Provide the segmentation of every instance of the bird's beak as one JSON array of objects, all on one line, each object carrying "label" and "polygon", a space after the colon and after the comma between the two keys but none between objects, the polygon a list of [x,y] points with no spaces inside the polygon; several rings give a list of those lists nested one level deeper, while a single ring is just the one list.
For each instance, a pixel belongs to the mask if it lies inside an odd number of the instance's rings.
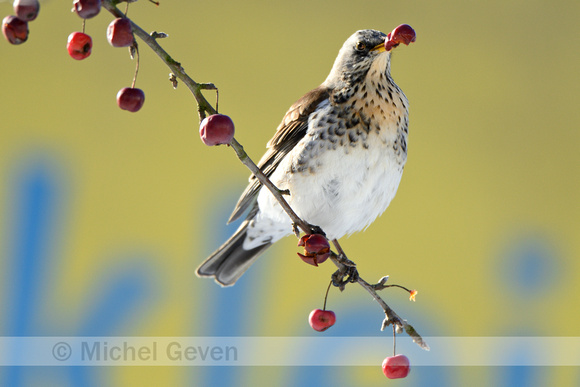
[{"label": "bird's beak", "polygon": [[379,53],[386,52],[385,44],[383,43],[377,45],[370,50],[371,51]]}]

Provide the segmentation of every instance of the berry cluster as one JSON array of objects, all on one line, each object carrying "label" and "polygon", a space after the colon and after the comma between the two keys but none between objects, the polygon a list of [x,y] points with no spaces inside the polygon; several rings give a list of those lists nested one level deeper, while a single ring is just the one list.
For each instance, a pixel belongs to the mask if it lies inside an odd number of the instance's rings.
[{"label": "berry cluster", "polygon": [[18,45],[27,41],[29,33],[28,22],[36,19],[40,8],[39,0],[15,0],[13,6],[16,16],[12,15],[6,16],[2,21],[2,32],[8,42],[14,45]]},{"label": "berry cluster", "polygon": [[[304,254],[298,253],[299,257],[306,263],[316,266],[326,260],[330,255],[330,247],[327,239],[322,234],[307,234],[300,239],[298,246],[304,246]],[[386,357],[382,364],[383,373],[390,379],[404,378],[409,374],[410,368],[410,364],[409,359],[404,355],[400,354]],[[333,326],[336,321],[336,316],[334,312],[326,309],[326,304],[329,290],[332,284],[332,281],[328,286],[325,297],[323,309],[313,309],[309,316],[309,323],[312,328],[317,331],[322,332]],[[413,301],[417,291],[413,290],[409,292]]]},{"label": "berry cluster", "polygon": [[99,14],[101,7],[101,0],[73,0],[73,10],[77,15],[83,19],[83,32],[74,32],[69,35],[67,45],[68,54],[75,60],[83,60],[90,56],[92,51],[92,39],[89,35],[84,33],[84,20],[94,17]]},{"label": "berry cluster", "polygon": [[[90,36],[84,32],[84,20],[92,18],[99,14],[101,7],[101,0],[73,0],[73,10],[77,15],[83,19],[83,32],[74,32],[69,35],[67,46],[69,54],[73,59],[80,60],[85,59],[91,55],[92,47],[92,40]],[[107,31],[107,39],[110,45],[114,47],[136,47],[131,23],[129,19],[125,18],[117,18],[109,24]],[[132,86],[123,88],[117,93],[117,104],[121,109],[133,112],[140,110],[144,103],[145,95],[142,90],[134,87],[137,70],[135,76]]]},{"label": "berry cluster", "polygon": [[[68,36],[67,49],[69,56],[76,60],[84,60],[92,54],[93,42],[91,36],[85,33],[85,21],[96,16],[101,12],[101,0],[73,0],[73,10],[83,21],[82,31],[73,32]],[[28,22],[33,20],[37,17],[40,6],[38,0],[15,0],[13,5],[16,16],[11,15],[4,18],[2,22],[2,31],[5,37],[10,43],[15,45],[23,43],[27,40],[29,35]],[[125,16],[112,21],[107,29],[107,39],[112,47],[132,47],[138,55],[137,47],[133,33],[131,21]],[[132,86],[121,89],[117,95],[117,104],[121,109],[133,112],[140,110],[144,103],[145,97],[144,93],[141,89],[135,88],[135,84],[138,67],[138,56],[137,57],[137,67]]]}]

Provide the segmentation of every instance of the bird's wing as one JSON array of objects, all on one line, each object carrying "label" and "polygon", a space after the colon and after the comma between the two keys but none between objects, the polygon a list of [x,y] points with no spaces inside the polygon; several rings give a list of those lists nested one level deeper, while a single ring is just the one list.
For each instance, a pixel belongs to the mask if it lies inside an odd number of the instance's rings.
[{"label": "bird's wing", "polygon": [[[287,155],[306,134],[308,127],[308,118],[311,113],[316,110],[320,103],[329,97],[329,88],[320,86],[305,95],[292,105],[284,117],[272,139],[267,144],[267,150],[258,163],[258,166],[266,176],[270,176],[278,166],[283,158]],[[262,185],[253,174],[249,180],[249,184],[243,192],[228,221],[229,223],[237,219],[251,206],[255,206],[258,193]],[[249,216],[254,216],[257,208],[253,208]]]}]

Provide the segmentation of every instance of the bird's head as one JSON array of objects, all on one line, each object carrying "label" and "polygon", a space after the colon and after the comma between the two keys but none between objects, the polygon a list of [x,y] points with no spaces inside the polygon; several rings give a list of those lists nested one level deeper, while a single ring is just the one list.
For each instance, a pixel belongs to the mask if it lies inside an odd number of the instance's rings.
[{"label": "bird's head", "polygon": [[335,61],[332,69],[325,82],[329,86],[337,86],[344,83],[355,83],[361,81],[366,75],[375,60],[382,58],[384,62],[385,71],[388,71],[390,59],[390,51],[400,43],[408,44],[415,40],[415,34],[411,27],[407,25],[401,25],[388,34],[375,30],[359,30],[349,37],[343,45]]}]

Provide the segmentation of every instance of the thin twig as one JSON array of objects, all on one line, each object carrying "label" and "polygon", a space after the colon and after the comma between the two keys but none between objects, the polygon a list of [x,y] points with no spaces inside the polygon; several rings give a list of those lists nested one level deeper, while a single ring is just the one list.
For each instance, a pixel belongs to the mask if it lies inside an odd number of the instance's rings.
[{"label": "thin twig", "polygon": [[329,291],[332,284],[332,281],[330,281],[328,286],[326,290],[325,297],[324,299],[323,310],[326,310],[326,307]]},{"label": "thin twig", "polygon": [[416,343],[422,348],[426,350],[430,349],[428,345],[414,328],[414,327],[405,320],[399,317],[395,311],[387,305],[385,301],[376,293],[374,285],[369,284],[360,277],[356,281],[366,290],[368,291],[375,300],[383,309],[386,316],[381,328],[382,331],[389,325],[393,324],[393,329],[396,329],[399,333],[405,331],[412,339]]}]

